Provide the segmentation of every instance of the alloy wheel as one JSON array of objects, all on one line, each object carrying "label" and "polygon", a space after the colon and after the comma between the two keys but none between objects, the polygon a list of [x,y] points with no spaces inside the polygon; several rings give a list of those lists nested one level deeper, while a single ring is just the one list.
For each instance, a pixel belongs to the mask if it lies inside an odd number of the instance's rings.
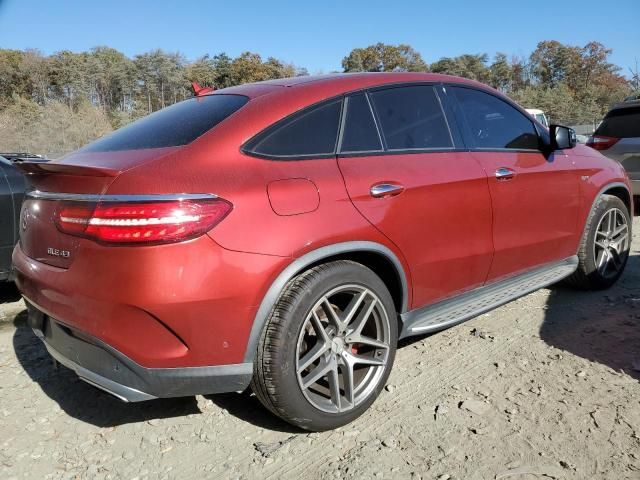
[{"label": "alloy wheel", "polygon": [[616,276],[624,266],[629,247],[629,229],[627,218],[621,210],[617,208],[612,208],[605,213],[601,219],[596,230],[593,255],[596,268],[599,273],[605,278],[610,278]]},{"label": "alloy wheel", "polygon": [[298,338],[296,350],[296,373],[299,387],[308,401],[319,410],[330,413],[341,413],[351,410],[360,404],[374,392],[384,373],[390,350],[390,320],[381,301],[375,293],[361,285],[343,285],[332,290],[321,297],[312,307],[303,324]]}]

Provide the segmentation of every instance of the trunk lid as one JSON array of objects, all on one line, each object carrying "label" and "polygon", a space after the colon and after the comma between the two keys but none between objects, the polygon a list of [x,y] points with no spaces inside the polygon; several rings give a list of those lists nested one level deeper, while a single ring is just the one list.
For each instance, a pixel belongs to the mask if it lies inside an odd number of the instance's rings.
[{"label": "trunk lid", "polygon": [[21,161],[14,164],[25,173],[34,191],[27,195],[22,207],[19,229],[21,250],[28,256],[42,263],[61,268],[69,268],[74,260],[82,238],[60,232],[56,226],[55,221],[58,211],[66,202],[79,196],[98,197],[106,192],[110,184],[123,172],[171,153],[180,147],[108,152],[75,152],[59,160],[49,162],[33,161]]}]

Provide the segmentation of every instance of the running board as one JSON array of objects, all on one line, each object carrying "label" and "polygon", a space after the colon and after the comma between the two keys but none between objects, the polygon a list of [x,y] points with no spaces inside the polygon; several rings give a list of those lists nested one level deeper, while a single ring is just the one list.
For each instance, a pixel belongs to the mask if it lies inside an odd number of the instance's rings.
[{"label": "running board", "polygon": [[400,338],[434,332],[463,322],[494,309],[513,300],[550,285],[572,274],[578,266],[578,259],[576,255],[562,261],[553,263],[504,280],[475,289],[447,300],[402,314],[401,318],[403,326]]}]

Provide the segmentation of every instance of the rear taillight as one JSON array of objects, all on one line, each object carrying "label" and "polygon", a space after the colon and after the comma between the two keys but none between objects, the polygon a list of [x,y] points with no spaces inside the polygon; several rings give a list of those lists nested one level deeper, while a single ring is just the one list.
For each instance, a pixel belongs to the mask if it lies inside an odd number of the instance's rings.
[{"label": "rear taillight", "polygon": [[620,140],[619,138],[606,136],[594,135],[588,139],[586,145],[593,148],[597,150],[605,150],[611,147]]},{"label": "rear taillight", "polygon": [[63,233],[90,238],[102,243],[123,244],[157,244],[178,242],[203,235],[225,218],[233,207],[228,201],[218,198],[202,200],[189,200],[142,202],[100,202],[96,204],[81,202],[63,202],[57,210],[55,219],[57,228]]}]

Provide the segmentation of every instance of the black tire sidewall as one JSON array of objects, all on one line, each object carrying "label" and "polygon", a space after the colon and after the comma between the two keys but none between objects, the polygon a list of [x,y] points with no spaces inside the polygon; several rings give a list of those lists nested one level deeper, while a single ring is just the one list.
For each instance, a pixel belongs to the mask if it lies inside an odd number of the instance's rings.
[{"label": "black tire sidewall", "polygon": [[631,235],[632,221],[628,209],[624,203],[617,197],[609,195],[602,195],[594,208],[594,213],[591,217],[586,233],[586,248],[584,254],[584,258],[580,259],[589,282],[594,288],[601,289],[605,289],[615,284],[624,271],[629,256],[628,251],[624,255],[622,267],[616,275],[608,278],[600,274],[597,269],[593,253],[598,225],[606,213],[612,209],[616,208],[622,211],[627,221],[630,236]]},{"label": "black tire sidewall", "polygon": [[[317,276],[312,277],[312,285],[297,295],[292,307],[286,316],[278,319],[283,325],[281,338],[266,338],[266,342],[275,342],[275,358],[272,364],[276,366],[276,371],[270,371],[275,388],[280,394],[275,406],[282,416],[303,428],[317,431],[333,429],[351,422],[369,408],[375,400],[386,383],[394,361],[397,341],[397,318],[394,303],[388,290],[380,278],[371,270],[354,262],[341,261],[333,265],[328,263],[327,268],[319,269]],[[311,308],[325,294],[338,286],[356,284],[372,290],[381,301],[389,319],[390,335],[390,349],[386,368],[374,390],[365,401],[353,409],[344,413],[332,414],[317,409],[306,398],[298,385],[296,369],[296,356],[297,340],[304,322]]]}]

